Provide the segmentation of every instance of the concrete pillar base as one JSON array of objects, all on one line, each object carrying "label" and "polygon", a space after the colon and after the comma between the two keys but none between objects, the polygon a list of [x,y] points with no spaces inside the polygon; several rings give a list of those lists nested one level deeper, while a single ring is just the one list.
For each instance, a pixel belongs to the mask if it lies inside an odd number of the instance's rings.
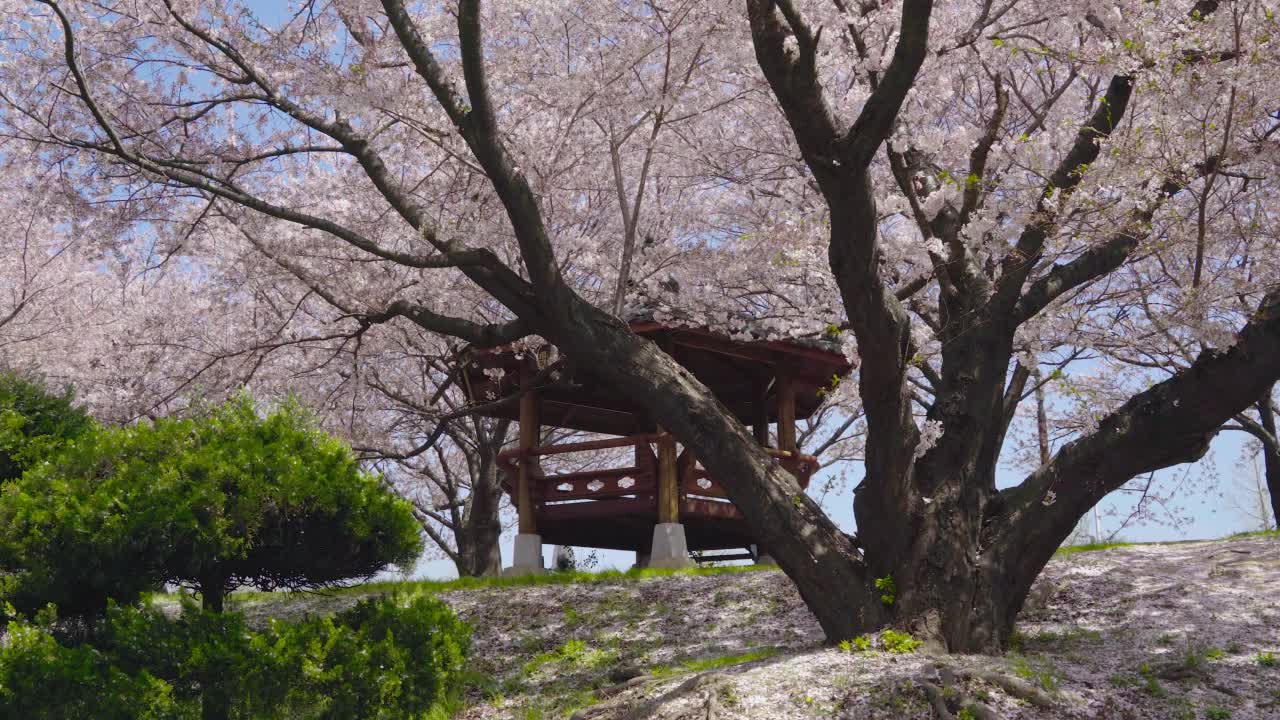
[{"label": "concrete pillar base", "polygon": [[673,569],[690,567],[694,565],[688,554],[685,530],[681,523],[660,523],[655,525],[649,560],[647,567]]},{"label": "concrete pillar base", "polygon": [[777,563],[771,555],[767,554],[762,554],[757,556],[755,561],[755,565],[777,566]]},{"label": "concrete pillar base", "polygon": [[513,566],[504,570],[504,575],[540,574],[544,571],[541,536],[537,534],[528,534],[522,533],[515,536]]}]

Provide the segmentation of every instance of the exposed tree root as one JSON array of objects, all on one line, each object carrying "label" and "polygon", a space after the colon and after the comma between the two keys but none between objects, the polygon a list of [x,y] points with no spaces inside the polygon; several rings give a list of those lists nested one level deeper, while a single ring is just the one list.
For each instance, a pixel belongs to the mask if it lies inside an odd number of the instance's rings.
[{"label": "exposed tree root", "polygon": [[[706,691],[703,706],[703,717],[707,720],[714,720],[719,712],[715,688],[726,677],[721,672],[706,672],[689,678],[676,687],[657,697],[642,702],[628,701],[619,699],[579,710],[572,715],[570,720],[646,720],[654,715],[656,711],[664,705],[685,696],[694,694],[700,691]],[[664,677],[642,676],[627,681],[616,686],[599,691],[601,696],[618,696],[639,688],[655,686],[665,681]]]},{"label": "exposed tree root", "polygon": [[1017,678],[991,671],[952,667],[940,664],[934,667],[934,673],[916,678],[924,692],[937,720],[956,720],[958,712],[967,711],[969,715],[980,720],[1000,720],[1001,716],[990,707],[967,694],[959,680],[980,681],[997,686],[1007,693],[1041,708],[1053,708],[1055,701],[1046,693]]},{"label": "exposed tree root", "polygon": [[922,678],[918,681],[921,686],[933,709],[934,713],[938,720],[955,720],[955,716],[949,709],[946,703],[946,699],[941,687]]},{"label": "exposed tree root", "polygon": [[953,670],[957,676],[972,680],[980,680],[998,686],[1007,693],[1042,708],[1053,708],[1056,704],[1054,699],[1047,693],[1018,678],[993,671],[959,668]]},{"label": "exposed tree root", "polygon": [[713,720],[717,717],[718,705],[716,697],[717,692],[713,689],[706,692],[704,703],[704,720]]}]

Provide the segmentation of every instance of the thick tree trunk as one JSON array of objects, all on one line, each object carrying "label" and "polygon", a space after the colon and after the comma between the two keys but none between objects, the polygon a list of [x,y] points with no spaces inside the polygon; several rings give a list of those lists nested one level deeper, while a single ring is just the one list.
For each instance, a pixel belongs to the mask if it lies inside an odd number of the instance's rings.
[{"label": "thick tree trunk", "polygon": [[[222,681],[222,668],[209,668],[201,689],[201,720],[229,720],[232,700]],[[201,580],[200,589],[203,609],[207,612],[224,612],[225,590],[225,580],[220,577],[209,577]]]},{"label": "thick tree trunk", "polygon": [[860,556],[849,539],[806,494],[797,481],[756,444],[751,434],[701,383],[654,344],[631,333],[627,327],[571,293],[558,302],[547,303],[547,312],[558,316],[537,329],[580,366],[593,368],[593,373],[619,393],[634,398],[654,420],[695,451],[702,465],[724,485],[763,545],[796,584],[831,641],[849,638],[883,624],[887,613],[878,600]]},{"label": "thick tree trunk", "polygon": [[219,577],[210,577],[202,580],[199,587],[203,610],[211,612],[224,612],[225,592],[225,581]]},{"label": "thick tree trunk", "polygon": [[456,534],[458,554],[455,564],[460,576],[496,576],[501,574],[501,563],[500,544],[501,528],[499,508],[502,493],[496,462],[496,449],[486,457],[482,458],[472,481],[471,493],[462,523]]}]

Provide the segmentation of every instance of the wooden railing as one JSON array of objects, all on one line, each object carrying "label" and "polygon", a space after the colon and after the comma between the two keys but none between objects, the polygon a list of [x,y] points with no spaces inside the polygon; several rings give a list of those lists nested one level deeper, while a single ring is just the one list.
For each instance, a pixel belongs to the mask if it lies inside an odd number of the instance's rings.
[{"label": "wooden railing", "polygon": [[[606,500],[626,498],[656,500],[657,486],[657,461],[651,446],[668,436],[663,433],[647,433],[606,439],[532,447],[528,449],[515,448],[501,452],[497,457],[504,474],[504,487],[514,499],[520,460],[525,457],[543,457],[630,447],[635,448],[636,464],[625,467],[595,469],[534,477],[531,489],[532,500],[539,506],[570,501]],[[729,503],[728,492],[688,455],[687,449],[680,457],[678,485],[680,496]],[[813,456],[766,447],[765,451],[796,475],[802,486],[806,486],[818,463]]]}]

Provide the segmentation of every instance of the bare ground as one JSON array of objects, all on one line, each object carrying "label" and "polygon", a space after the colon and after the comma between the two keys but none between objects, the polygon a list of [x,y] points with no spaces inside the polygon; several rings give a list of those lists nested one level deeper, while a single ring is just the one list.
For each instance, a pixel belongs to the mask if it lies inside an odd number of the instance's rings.
[{"label": "bare ground", "polygon": [[[928,652],[890,653],[876,637],[868,651],[823,647],[820,629],[783,573],[774,571],[455,591],[440,596],[475,626],[473,661],[479,678],[463,720],[573,718],[584,720],[657,718],[701,720],[844,718],[955,718],[1280,719],[1280,539],[1274,536],[1129,547],[1059,556],[1045,569],[1019,622],[1015,646],[1006,656],[952,656]],[[357,593],[241,603],[250,620],[331,612],[355,602]]]}]

